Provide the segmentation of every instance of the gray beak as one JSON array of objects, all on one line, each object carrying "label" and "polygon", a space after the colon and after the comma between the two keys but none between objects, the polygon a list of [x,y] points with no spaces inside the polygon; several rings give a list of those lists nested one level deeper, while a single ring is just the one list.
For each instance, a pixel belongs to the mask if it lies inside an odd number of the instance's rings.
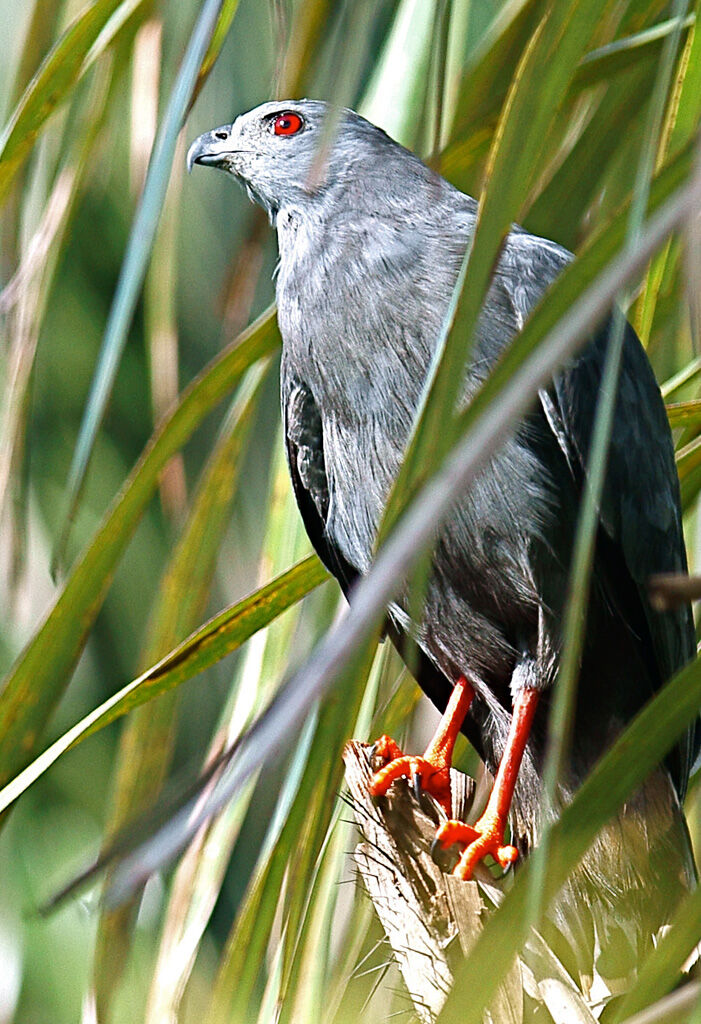
[{"label": "gray beak", "polygon": [[201,135],[193,142],[189,149],[186,160],[188,172],[192,170],[194,164],[217,166],[221,165],[224,159],[232,153],[230,140],[231,136],[231,124],[212,130]]}]

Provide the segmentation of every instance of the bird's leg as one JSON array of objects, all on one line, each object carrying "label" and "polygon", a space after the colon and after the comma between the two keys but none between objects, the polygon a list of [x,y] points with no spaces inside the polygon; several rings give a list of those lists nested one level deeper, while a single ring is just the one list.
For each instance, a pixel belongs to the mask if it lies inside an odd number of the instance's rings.
[{"label": "bird's leg", "polygon": [[471,878],[475,867],[488,853],[504,868],[518,859],[518,852],[514,846],[504,844],[504,834],[516,782],[538,701],[539,691],[532,688],[524,688],[518,692],[514,705],[513,714],[506,745],[491,794],[484,812],[479,820],[472,826],[456,820],[446,822],[438,829],[436,840],[444,849],[455,843],[467,844],[453,872],[455,876],[466,880]]},{"label": "bird's leg", "polygon": [[402,777],[410,778],[417,792],[419,786],[434,797],[441,805],[449,816],[452,812],[451,804],[450,771],[452,754],[456,739],[474,696],[474,690],[463,675],[455,683],[450,699],[434,737],[422,757],[404,756],[395,741],[384,735],[375,743],[375,753],[392,759],[374,775],[368,787],[372,796],[384,796],[394,781]]}]

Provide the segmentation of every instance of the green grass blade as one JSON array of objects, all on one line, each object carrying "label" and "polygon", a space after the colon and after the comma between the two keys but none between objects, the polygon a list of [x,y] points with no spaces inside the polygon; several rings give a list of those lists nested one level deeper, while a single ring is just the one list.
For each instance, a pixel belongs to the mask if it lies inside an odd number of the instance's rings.
[{"label": "green grass blade", "polygon": [[143,191],[134,220],[108,320],[98,361],[75,449],[67,484],[67,519],[57,546],[55,562],[60,563],[80,496],[94,442],[107,406],[145,273],[166,192],[178,135],[194,91],[199,73],[217,26],[223,0],[205,0],[193,30],[161,124],[158,129]]},{"label": "green grass blade", "polygon": [[239,602],[221,612],[185,640],[155,665],[124,687],[65,733],[0,792],[0,814],[31,785],[66,751],[123,715],[190,679],[237,649],[253,635],[327,579],[329,574],[315,555],[310,557]]},{"label": "green grass blade", "polygon": [[[0,204],[4,201],[12,181],[31,150],[51,114],[67,96],[83,74],[86,57],[112,16],[121,5],[121,0],[95,0],[67,29],[49,53],[25,90],[0,139]],[[132,0],[126,0],[125,6],[133,7]],[[107,35],[104,40],[105,45],[112,41]]]},{"label": "green grass blade", "polygon": [[[615,75],[632,67],[640,68],[642,62],[650,62],[653,67],[658,61],[665,40],[677,32],[677,19],[671,18],[632,35],[617,39],[586,54],[580,63],[574,81],[578,88],[588,88],[601,82],[609,82]],[[695,22],[694,15],[689,15],[683,21],[682,30],[685,36],[694,29]]]},{"label": "green grass blade", "polygon": [[[201,476],[188,517],[160,584],[158,594],[151,612],[141,663],[146,668],[164,655],[184,636],[191,632],[204,615],[211,588],[220,543],[227,524],[233,496],[237,486],[246,446],[269,366],[264,361],[250,370],[240,388]],[[106,827],[106,835],[113,836],[156,803],[171,760],[179,693],[175,692],[160,700],[150,702],[131,716],[120,741],[120,754],[114,774],[112,808]],[[98,926],[94,970],[96,997],[101,1016],[107,1017],[117,979],[128,959],[133,921],[133,907],[127,906],[102,914]]]},{"label": "green grass blade", "polygon": [[670,425],[673,429],[679,427],[697,427],[701,426],[701,400],[692,400],[684,402],[672,403],[667,404],[666,409]]},{"label": "green grass blade", "polygon": [[[344,699],[332,695],[322,703],[312,742],[306,755],[304,771],[293,803],[278,834],[273,832],[260,859],[254,880],[229,936],[216,981],[208,1019],[219,1021],[250,1019],[252,998],[277,908],[282,877],[288,870],[288,896],[284,905],[285,939],[286,950],[280,973],[284,993],[285,980],[291,969],[298,936],[297,932],[308,906],[311,880],[314,875],[317,856],[324,842],[334,806],[333,797],[339,786],[342,772],[341,751],[348,736],[349,727],[360,706],[367,677],[375,653],[374,644],[360,648],[338,685]],[[248,950],[245,959],[240,956],[241,948]]]},{"label": "green grass blade", "polygon": [[239,0],[223,0],[219,14],[208,46],[200,65],[189,106],[192,106],[208,78],[221,51],[238,8]]},{"label": "green grass blade", "polygon": [[[459,419],[459,428],[462,433],[488,405],[521,365],[529,353],[535,353],[548,332],[554,331],[558,322],[577,301],[586,287],[592,286],[597,276],[620,252],[624,245],[627,205],[618,211],[614,218],[591,237],[574,262],[565,267],[544,298],[534,310],[521,332],[514,340],[486,382]],[[652,185],[649,208],[650,212],[657,210],[675,194],[692,172],[693,150],[689,145],[659,173]],[[694,363],[685,372],[684,382],[691,378],[697,371]],[[675,382],[669,382],[675,388],[682,385]]]},{"label": "green grass blade", "polygon": [[27,417],[30,410],[29,390],[34,368],[41,327],[62,250],[74,216],[79,194],[89,170],[95,146],[105,126],[108,98],[114,79],[114,62],[107,60],[95,71],[85,103],[79,106],[68,141],[66,155],[57,172],[38,225],[28,242],[21,246],[21,258],[16,271],[0,295],[0,314],[7,314],[9,363],[0,426],[0,510],[10,505],[8,498],[17,483],[16,478],[26,467],[24,456],[27,441]]},{"label": "green grass blade", "polygon": [[[660,163],[668,151],[674,153],[695,136],[701,116],[701,32],[695,25],[685,44],[686,48],[681,60],[676,85],[671,99],[668,117],[667,129],[663,138],[658,157]],[[651,264],[642,294],[636,305],[634,324],[644,344],[648,343],[652,330],[661,290],[670,257],[670,247],[666,246]]]},{"label": "green grass blade", "polygon": [[[157,967],[152,978],[146,1024],[177,1018],[183,991],[205,928],[218,897],[229,858],[250,802],[253,789],[249,786],[190,846],[177,869],[164,922]],[[260,635],[258,644],[251,644],[237,670],[228,703],[205,763],[211,763],[224,748],[244,732],[251,715],[261,710],[272,696],[298,639],[301,607],[299,603],[278,619]],[[308,540],[295,508],[282,446],[279,442],[271,480],[268,525],[260,565],[261,576],[274,573],[308,551]],[[296,793],[315,726],[313,719],[306,725],[284,786],[286,792],[280,803],[278,831]],[[325,616],[313,622],[315,632],[325,626]]]},{"label": "green grass blade", "polygon": [[0,780],[3,784],[28,762],[49,716],[64,692],[104,598],[116,566],[158,484],[160,472],[173,454],[179,450],[206,416],[230,391],[241,376],[249,367],[275,350],[280,343],[274,316],[268,312],[224,350],[185,391],[180,402],[169,418],[159,427],[104,518],[93,539],[72,569],[61,593],[40,628],[19,657],[5,681],[0,698]]},{"label": "green grass blade", "polygon": [[701,357],[696,357],[676,373],[671,378],[661,385],[661,393],[665,399],[669,399],[683,388],[695,382],[701,375]]},{"label": "green grass blade", "polygon": [[[594,418],[581,502],[578,513],[563,621],[563,645],[557,674],[556,687],[548,722],[547,748],[543,771],[542,816],[543,826],[533,858],[531,899],[535,919],[539,917],[538,909],[543,877],[547,869],[552,810],[555,806],[558,784],[564,773],[570,746],[580,664],[584,647],[588,604],[600,507],[602,503],[624,342],[626,322],[624,314],[629,302],[627,293],[623,305],[614,309]],[[647,208],[666,99],[688,0],[679,0],[675,6],[675,31],[666,38],[647,122],[647,130],[638,160],[635,185],[627,218],[625,245],[626,251],[633,252],[641,233]]]},{"label": "green grass blade", "polygon": [[521,209],[538,169],[544,139],[572,78],[572,71],[591,37],[606,0],[596,0],[585,5],[559,4],[544,14],[523,55],[503,111],[490,156],[490,162],[474,235],[464,260],[451,305],[435,355],[405,457],[384,514],[381,536],[392,526],[403,503],[422,478],[441,461],[453,438],[445,426],[446,409],[454,409],[462,391],[465,363],[501,241]]},{"label": "green grass blade", "polygon": [[700,940],[701,926],[701,888],[697,888],[685,901],[680,904],[657,946],[642,965],[634,987],[622,998],[611,1024],[619,1024],[661,998],[676,986],[682,977],[682,967]]}]

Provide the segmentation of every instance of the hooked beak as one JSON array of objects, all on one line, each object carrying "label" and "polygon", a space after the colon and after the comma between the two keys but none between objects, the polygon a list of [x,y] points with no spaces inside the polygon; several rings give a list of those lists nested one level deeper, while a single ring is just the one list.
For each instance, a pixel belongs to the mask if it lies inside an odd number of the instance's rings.
[{"label": "hooked beak", "polygon": [[193,164],[199,164],[213,166],[221,166],[224,162],[235,150],[231,150],[231,125],[212,130],[201,135],[193,142],[188,151],[186,161],[188,172],[192,170]]}]

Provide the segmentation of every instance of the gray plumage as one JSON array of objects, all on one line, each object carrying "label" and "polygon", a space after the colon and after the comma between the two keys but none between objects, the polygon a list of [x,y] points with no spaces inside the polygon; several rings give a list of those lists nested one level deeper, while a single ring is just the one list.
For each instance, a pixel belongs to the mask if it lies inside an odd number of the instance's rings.
[{"label": "gray plumage", "polygon": [[[187,160],[224,167],[241,180],[277,228],[280,258],[277,274],[278,315],[283,341],[281,396],[290,471],[299,506],[316,549],[348,594],[357,575],[368,571],[383,507],[399,467],[432,354],[476,217],[477,205],[378,129],[351,111],[342,111],[323,164],[317,158],[328,107],[306,99],[265,104],[195,141]],[[537,832],[536,812],[549,690],[557,670],[567,576],[607,338],[606,324],[574,362],[559,375],[454,510],[436,545],[422,622],[414,628],[400,602],[389,610],[396,638],[413,632],[422,651],[418,678],[431,699],[443,709],[454,679],[464,672],[477,692],[464,729],[493,771],[501,757],[515,688],[525,685],[545,690],[514,798],[514,820],[523,847]],[[650,609],[645,584],[652,573],[686,571],[678,486],[671,437],[659,389],[635,332],[627,326],[608,471],[602,502],[569,775],[561,781],[565,798],[629,720],[670,675],[693,657],[696,642],[689,608],[658,615]],[[475,347],[465,377],[463,399],[466,403],[571,256],[563,247],[514,227],[506,239],[479,323]],[[638,799],[659,804],[675,842],[683,842],[677,798],[683,796],[696,743],[692,729],[658,773],[656,791]],[[275,118],[284,113],[300,117],[299,131],[275,135]]]}]

